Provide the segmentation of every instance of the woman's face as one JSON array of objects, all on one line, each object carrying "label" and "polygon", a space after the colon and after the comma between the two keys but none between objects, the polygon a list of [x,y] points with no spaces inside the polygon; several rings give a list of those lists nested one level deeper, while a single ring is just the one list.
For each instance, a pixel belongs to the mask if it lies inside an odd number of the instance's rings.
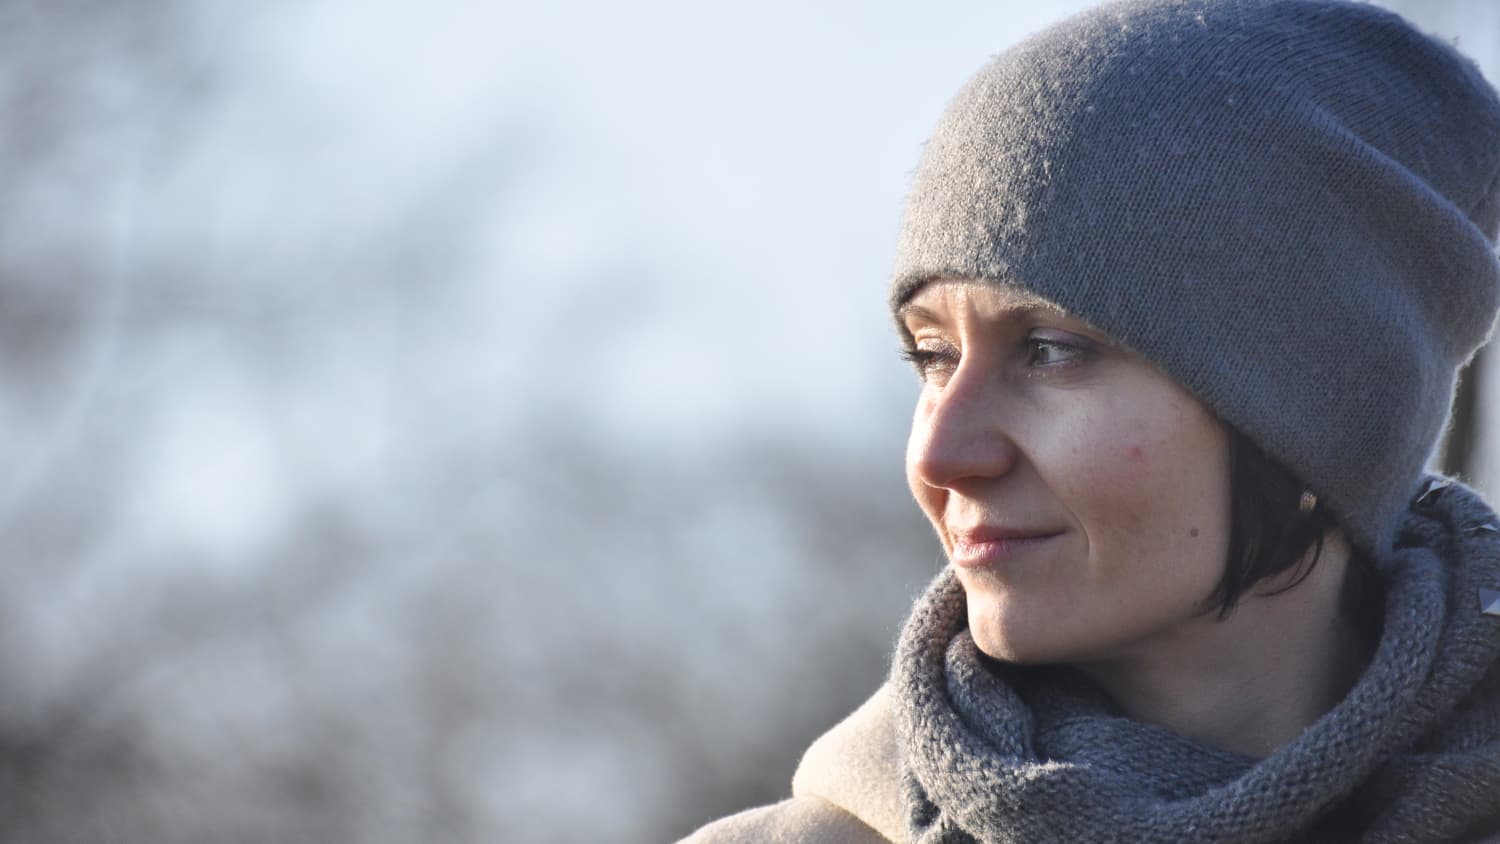
[{"label": "woman's face", "polygon": [[934,526],[967,596],[970,629],[980,649],[995,658],[1020,663],[1074,663],[1115,659],[1192,633],[1195,626],[1212,622],[1210,598],[1225,569],[1229,530],[1228,434],[1205,407],[1149,363],[1084,323],[1021,291],[979,282],[936,281],[917,291],[900,313],[922,383],[907,453],[907,476],[914,496]]}]

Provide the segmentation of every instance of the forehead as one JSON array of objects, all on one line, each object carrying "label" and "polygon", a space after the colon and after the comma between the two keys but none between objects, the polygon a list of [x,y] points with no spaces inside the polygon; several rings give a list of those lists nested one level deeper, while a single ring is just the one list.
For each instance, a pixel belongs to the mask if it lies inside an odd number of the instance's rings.
[{"label": "forehead", "polygon": [[961,308],[973,308],[983,313],[1005,314],[1013,312],[1042,310],[1065,316],[1065,311],[1057,304],[1022,288],[1007,284],[967,278],[937,278],[924,283],[895,312],[896,321],[904,327],[915,322],[942,322],[949,311]]}]

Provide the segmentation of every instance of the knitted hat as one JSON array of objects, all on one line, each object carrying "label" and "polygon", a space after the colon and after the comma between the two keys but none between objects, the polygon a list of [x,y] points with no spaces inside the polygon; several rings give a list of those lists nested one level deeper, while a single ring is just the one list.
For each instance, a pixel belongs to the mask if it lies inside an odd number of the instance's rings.
[{"label": "knitted hat", "polygon": [[1472,63],[1393,14],[1368,5],[1328,0],[1134,0],[1100,7],[1035,36],[991,62],[957,94],[927,145],[908,200],[890,295],[895,308],[935,276],[980,279],[1026,288],[1094,325],[1150,360],[1291,471],[1328,505],[1357,545],[1381,553],[1417,488],[1449,413],[1457,371],[1489,335],[1500,298],[1500,266],[1494,250],[1500,211],[1500,101]]}]

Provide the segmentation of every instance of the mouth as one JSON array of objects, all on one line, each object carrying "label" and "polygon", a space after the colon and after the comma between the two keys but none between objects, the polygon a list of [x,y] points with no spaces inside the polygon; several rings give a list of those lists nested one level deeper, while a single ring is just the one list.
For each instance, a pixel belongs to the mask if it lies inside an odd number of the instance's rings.
[{"label": "mouth", "polygon": [[968,569],[985,569],[1019,558],[1035,551],[1062,535],[1061,531],[998,529],[983,528],[970,531],[957,531],[950,533],[949,562],[958,567]]}]

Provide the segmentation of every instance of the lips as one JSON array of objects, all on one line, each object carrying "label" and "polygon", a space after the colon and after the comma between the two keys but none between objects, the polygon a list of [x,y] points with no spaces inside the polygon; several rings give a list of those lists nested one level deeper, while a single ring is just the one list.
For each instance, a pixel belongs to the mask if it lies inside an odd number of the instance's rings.
[{"label": "lips", "polygon": [[1061,535],[1061,531],[985,527],[971,530],[950,531],[950,561],[956,566],[969,569],[983,569],[1014,560],[1035,551]]}]

